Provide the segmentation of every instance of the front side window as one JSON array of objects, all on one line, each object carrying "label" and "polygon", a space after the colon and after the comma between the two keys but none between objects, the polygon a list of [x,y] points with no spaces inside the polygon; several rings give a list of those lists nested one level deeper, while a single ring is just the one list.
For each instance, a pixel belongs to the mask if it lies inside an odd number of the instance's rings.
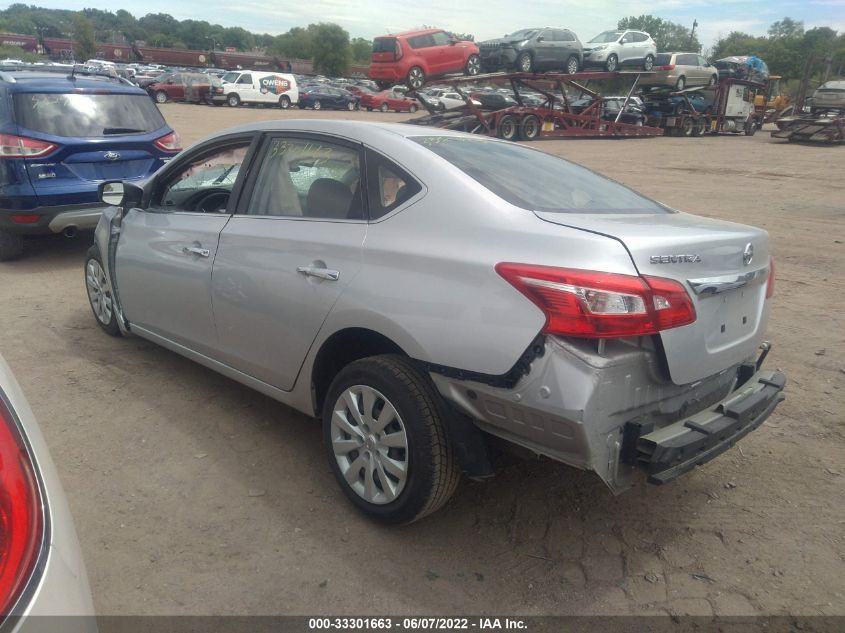
[{"label": "front side window", "polygon": [[26,93],[15,93],[14,98],[15,113],[18,125],[23,128],[62,137],[98,137],[111,135],[138,134],[147,133],[163,128],[166,124],[158,109],[146,94]]},{"label": "front side window", "polygon": [[248,140],[233,142],[203,153],[180,168],[176,173],[169,177],[154,196],[152,207],[162,210],[169,211],[212,213],[225,212],[231,192],[250,145]]},{"label": "front side window", "polygon": [[[442,136],[421,136],[410,138],[447,161],[510,204],[534,211],[561,213],[668,213],[668,209],[619,184],[561,158],[519,145],[489,139]],[[543,187],[538,187],[537,182],[544,182]]]},{"label": "front side window", "polygon": [[251,198],[245,212],[250,215],[298,217],[334,219],[364,219],[363,197],[360,181],[360,161],[358,149],[321,140],[279,137],[271,139],[262,160]]}]

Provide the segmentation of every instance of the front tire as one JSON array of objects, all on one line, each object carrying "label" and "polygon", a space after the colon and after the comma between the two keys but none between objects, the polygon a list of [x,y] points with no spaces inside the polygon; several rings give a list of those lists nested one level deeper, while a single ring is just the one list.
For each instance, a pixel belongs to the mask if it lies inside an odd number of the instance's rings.
[{"label": "front tire", "polygon": [[320,110],[321,110],[322,106],[321,102],[319,100],[315,100],[313,104],[313,108],[315,111]]},{"label": "front tire", "polygon": [[707,85],[713,86],[717,84],[718,82],[718,78],[715,74],[710,77],[709,84]]},{"label": "front tire", "polygon": [[355,109],[355,105],[354,101],[351,101],[347,102],[347,110],[352,111],[356,110]]},{"label": "front tire", "polygon": [[618,67],[618,57],[614,54],[610,54],[605,63],[605,70],[608,72],[615,72]]},{"label": "front tire", "polygon": [[379,110],[384,113],[386,113],[389,111],[389,107],[387,103],[383,103],[380,107]]},{"label": "front tire", "polygon": [[227,98],[227,102],[230,107],[235,107],[239,106],[241,102],[240,97],[236,94],[230,94]]},{"label": "front tire", "polygon": [[121,335],[114,308],[114,303],[109,282],[106,276],[97,246],[93,246],[87,251],[84,271],[86,288],[91,308],[98,325],[108,334],[116,337]]},{"label": "front tire", "polygon": [[155,99],[156,103],[161,104],[163,104],[167,102],[168,98],[167,94],[165,92],[161,91],[157,91],[155,94]]},{"label": "front tire", "polygon": [[654,56],[650,54],[645,57],[643,65],[643,70],[648,72],[652,70],[654,65]]},{"label": "front tire", "polygon": [[416,105],[417,104],[411,104],[409,107],[409,113],[413,113],[412,114],[417,112],[418,108]]},{"label": "front tire", "polygon": [[439,509],[450,498],[458,484],[460,475],[446,428],[449,410],[428,376],[409,359],[394,355],[383,355],[363,359],[347,365],[335,378],[328,392],[323,410],[323,436],[331,470],[345,495],[358,509],[371,518],[392,524],[411,523]]},{"label": "front tire", "polygon": [[14,259],[22,255],[24,248],[24,242],[21,235],[0,230],[0,261],[6,261]]},{"label": "front tire", "polygon": [[518,71],[527,73],[532,72],[534,64],[532,55],[528,52],[521,52],[516,61],[516,66]]}]

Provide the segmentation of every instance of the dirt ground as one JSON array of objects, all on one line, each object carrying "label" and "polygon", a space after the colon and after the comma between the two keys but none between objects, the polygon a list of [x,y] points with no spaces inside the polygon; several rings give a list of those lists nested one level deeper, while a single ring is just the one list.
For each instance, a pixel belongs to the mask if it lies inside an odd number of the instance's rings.
[{"label": "dirt ground", "polygon": [[[767,364],[788,374],[787,399],[767,423],[723,456],[665,488],[644,485],[614,498],[596,477],[552,462],[509,461],[488,483],[465,483],[444,510],[413,526],[391,529],[374,525],[356,514],[336,486],[323,454],[318,423],[185,359],[139,339],[112,339],[97,328],[86,300],[81,263],[92,235],[33,240],[21,260],[0,265],[0,348],[29,397],[60,470],[80,537],[99,614],[196,614],[637,614],[644,613],[845,615],[845,183],[845,147],[805,146],[774,142],[766,130],[753,137],[549,141],[537,146],[588,165],[680,210],[761,226],[770,231],[777,263],[777,285],[769,331],[774,347]],[[188,144],[219,129],[254,120],[312,116],[401,121],[408,115],[216,108],[172,104],[161,109]]]}]

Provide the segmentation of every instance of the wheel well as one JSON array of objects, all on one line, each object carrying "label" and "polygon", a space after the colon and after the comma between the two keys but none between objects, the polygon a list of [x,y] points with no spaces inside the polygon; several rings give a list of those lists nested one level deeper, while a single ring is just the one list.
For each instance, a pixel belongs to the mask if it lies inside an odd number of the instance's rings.
[{"label": "wheel well", "polygon": [[317,354],[312,371],[311,381],[312,399],[315,415],[320,418],[325,397],[332,382],[338,373],[347,365],[360,359],[381,354],[394,354],[408,356],[399,346],[388,338],[374,331],[363,328],[349,328],[335,333],[326,340]]}]

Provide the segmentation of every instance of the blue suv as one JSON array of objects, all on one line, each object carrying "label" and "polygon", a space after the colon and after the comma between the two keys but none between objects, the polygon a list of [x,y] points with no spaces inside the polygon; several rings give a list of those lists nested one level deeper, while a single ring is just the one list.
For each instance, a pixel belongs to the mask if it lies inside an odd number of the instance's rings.
[{"label": "blue suv", "polygon": [[0,72],[0,262],[21,255],[24,235],[58,233],[73,234],[78,229],[96,227],[102,205],[97,196],[98,185],[105,180],[141,180],[152,174],[181,149],[181,138],[167,123],[146,92],[119,78],[61,70],[61,74],[35,68]]}]

